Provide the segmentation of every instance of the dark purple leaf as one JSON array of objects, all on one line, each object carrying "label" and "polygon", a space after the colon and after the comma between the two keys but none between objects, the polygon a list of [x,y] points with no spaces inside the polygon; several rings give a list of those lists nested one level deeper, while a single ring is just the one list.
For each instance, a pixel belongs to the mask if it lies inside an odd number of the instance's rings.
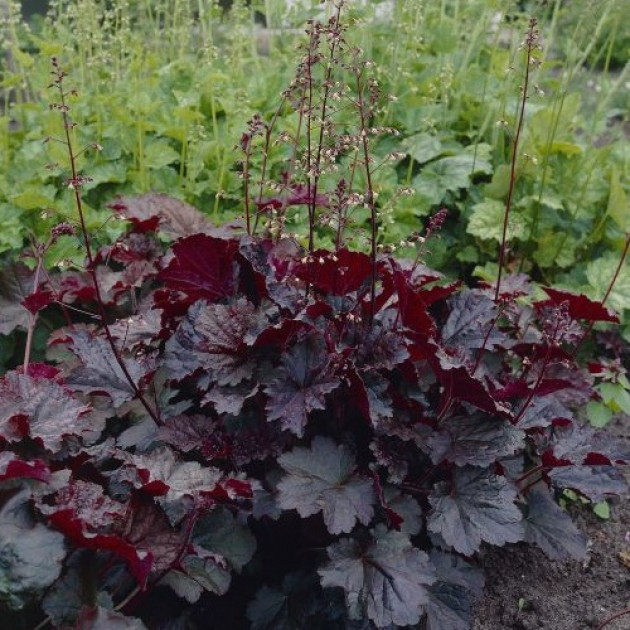
[{"label": "dark purple leaf", "polygon": [[555,427],[552,440],[553,455],[559,460],[567,460],[573,464],[601,464],[630,463],[630,448],[619,439],[606,432],[596,430],[588,426],[574,422],[567,426],[561,426]]},{"label": "dark purple leaf", "polygon": [[431,562],[435,565],[437,572],[437,580],[429,589],[429,601],[426,606],[427,618],[427,630],[468,630],[471,626],[474,600],[480,597],[483,591],[484,579],[483,572],[478,568],[466,562],[460,557],[453,554],[436,551],[431,551],[430,556]]},{"label": "dark purple leaf", "polygon": [[160,272],[159,277],[165,284],[169,288],[184,292],[190,297],[196,299],[205,299],[211,302],[217,302],[229,297],[234,293],[236,275],[235,268],[235,261],[238,250],[238,242],[231,240],[223,240],[204,234],[196,234],[177,241],[172,248],[173,257],[165,268]]},{"label": "dark purple leaf", "polygon": [[235,416],[240,414],[247,400],[254,397],[259,391],[260,387],[258,383],[252,385],[252,382],[244,382],[234,386],[226,386],[214,385],[204,396],[202,400],[202,404],[211,404],[218,415],[229,414]]},{"label": "dark purple leaf", "polygon": [[340,379],[331,372],[327,356],[318,338],[314,335],[290,348],[282,357],[282,365],[271,374],[264,389],[269,399],[266,406],[269,421],[279,420],[283,428],[290,431],[299,437],[303,435],[307,422],[308,414],[315,409],[326,409],[326,395],[336,389],[341,383]]},{"label": "dark purple leaf", "polygon": [[450,312],[447,320],[442,329],[442,341],[444,345],[468,351],[477,350],[483,347],[487,350],[491,350],[505,343],[506,337],[498,329],[495,323],[498,313],[497,308],[494,301],[479,291],[467,290],[456,294],[449,299]]},{"label": "dark purple leaf", "polygon": [[[548,287],[542,287],[551,298],[547,303],[558,306],[564,303],[568,304],[569,314],[572,319],[579,320],[585,320],[591,323],[602,321],[618,323],[619,320],[616,314],[610,309],[604,306],[601,302],[592,300],[583,294],[577,294]],[[546,302],[538,302],[539,306]]]},{"label": "dark purple leaf", "polygon": [[547,473],[555,487],[563,489],[570,488],[589,498],[593,502],[603,501],[608,495],[623,495],[627,490],[628,485],[622,472],[613,466],[599,465],[601,466],[572,465],[554,468]]},{"label": "dark purple leaf", "polygon": [[121,197],[109,206],[120,216],[132,222],[136,230],[140,232],[160,230],[161,232],[174,239],[204,232],[210,233],[214,227],[207,217],[194,207],[180,200],[164,194],[154,193],[147,193],[133,197]]},{"label": "dark purple leaf", "polygon": [[26,435],[41,441],[44,447],[51,451],[60,450],[64,436],[89,433],[99,428],[83,422],[81,418],[90,408],[72,396],[68,390],[49,378],[33,378],[13,371],[0,378],[0,436],[9,441],[18,441]]},{"label": "dark purple leaf", "polygon": [[184,452],[188,452],[194,450],[201,450],[204,442],[220,431],[216,422],[207,416],[201,415],[194,415],[190,416],[182,415],[178,415],[167,419],[163,425],[158,429],[158,438]]},{"label": "dark purple leaf", "polygon": [[429,497],[432,509],[427,522],[429,531],[440,534],[446,543],[456,551],[465,555],[471,555],[479,549],[482,541],[499,546],[509,542],[518,542],[524,538],[523,515],[515,503],[517,495],[516,488],[506,479],[493,473],[490,469],[467,467],[454,469],[452,481],[438,483]]},{"label": "dark purple leaf", "polygon": [[[71,350],[79,359],[82,365],[74,369],[66,381],[73,390],[88,393],[104,393],[110,397],[114,406],[118,407],[135,397],[134,389],[126,377],[114,354],[108,341],[101,337],[97,337],[85,330],[70,330],[66,335],[72,341]],[[143,377],[151,370],[152,366],[143,365],[136,359],[125,357],[124,363],[134,382],[138,388]]]},{"label": "dark purple leaf", "polygon": [[49,529],[42,524],[33,522],[30,509],[30,492],[24,491],[5,499],[0,515],[0,606],[13,610],[20,610],[33,601],[40,601],[44,590],[52,584],[60,574],[63,560],[66,554],[63,538],[59,533]]},{"label": "dark purple leaf", "polygon": [[354,361],[357,366],[363,368],[392,370],[410,357],[407,347],[407,341],[404,335],[399,331],[388,329],[393,323],[375,321],[372,326],[362,325],[358,326],[354,335],[344,335],[344,342],[356,348],[356,357]]},{"label": "dark purple leaf", "polygon": [[24,300],[34,291],[34,273],[22,263],[4,265],[0,273],[0,334],[9,335],[18,327],[24,328],[28,326],[30,317],[28,309],[23,304]]},{"label": "dark purple leaf", "polygon": [[266,325],[266,318],[246,300],[242,298],[232,305],[212,304],[202,300],[197,302],[191,307],[187,316],[171,339],[166,343],[165,364],[175,379],[180,380],[192,374],[201,369],[207,382],[221,385],[234,386],[253,376],[255,364],[251,359],[245,337],[250,333]]},{"label": "dark purple leaf", "polygon": [[449,418],[440,423],[438,432],[429,437],[427,441],[428,451],[433,463],[437,464],[446,460],[454,463],[458,466],[470,465],[475,466],[489,466],[499,458],[509,456],[522,450],[525,445],[525,432],[514,427],[506,421],[481,414],[471,414],[471,415]]},{"label": "dark purple leaf", "polygon": [[518,428],[525,430],[535,428],[543,428],[551,425],[553,421],[558,419],[573,420],[573,414],[552,394],[544,396],[534,396],[519,419],[517,424]]},{"label": "dark purple leaf", "polygon": [[[531,283],[529,278],[526,274],[520,273],[514,274],[507,274],[502,277],[500,286],[499,297],[499,301],[512,301],[519,297],[530,295],[532,291]],[[485,289],[485,294],[494,299],[496,286],[496,282],[487,282],[483,281],[478,284]]]},{"label": "dark purple leaf", "polygon": [[377,429],[381,426],[383,421],[393,417],[392,401],[386,392],[390,382],[377,371],[365,371],[360,375],[353,369],[346,376],[349,380],[349,388],[348,395],[356,409],[360,412],[364,419]]},{"label": "dark purple leaf", "polygon": [[539,546],[550,559],[561,560],[569,559],[582,560],[586,557],[587,549],[587,538],[579,530],[565,511],[561,509],[545,487],[532,487],[527,494],[528,513],[525,522],[525,541]]},{"label": "dark purple leaf", "polygon": [[[196,522],[192,537],[194,545],[216,556],[220,556],[224,561],[226,566],[239,573],[251,559],[256,549],[256,540],[251,532],[226,508],[217,508],[204,516]],[[198,549],[197,553],[201,553]]]},{"label": "dark purple leaf", "polygon": [[408,536],[402,533],[388,530],[380,524],[373,532],[373,543],[366,549],[362,549],[354,539],[345,537],[328,547],[329,562],[318,570],[323,587],[339,587],[344,590],[349,619],[358,620],[368,618],[379,628],[391,625],[402,626],[417,624],[424,613],[424,607],[428,601],[428,588],[435,580],[435,570],[426,553],[412,546]]},{"label": "dark purple leaf", "polygon": [[148,346],[154,340],[158,338],[161,331],[161,313],[159,309],[152,309],[148,308],[129,317],[119,320],[109,327],[114,338],[118,340],[121,347],[133,349],[141,345]]},{"label": "dark purple leaf", "polygon": [[315,437],[310,449],[299,447],[279,457],[277,462],[288,473],[278,484],[278,505],[285,510],[295,509],[303,518],[322,512],[325,525],[331,534],[350,533],[357,521],[367,526],[373,515],[373,506],[376,499],[372,482],[353,474],[356,466],[354,458],[344,445],[339,445],[327,438]]}]

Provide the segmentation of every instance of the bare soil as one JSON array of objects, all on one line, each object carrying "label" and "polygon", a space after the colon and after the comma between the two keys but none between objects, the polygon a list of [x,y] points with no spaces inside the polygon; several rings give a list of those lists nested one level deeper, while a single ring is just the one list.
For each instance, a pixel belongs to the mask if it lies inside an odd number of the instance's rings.
[{"label": "bare soil", "polygon": [[[476,603],[473,630],[594,630],[609,617],[630,607],[630,494],[611,500],[611,518],[603,521],[586,507],[574,508],[573,513],[576,523],[589,538],[591,547],[586,563],[550,561],[538,548],[521,545],[486,549],[482,560],[486,575],[486,586],[483,598]],[[609,430],[630,442],[630,418],[621,418],[609,424]],[[630,630],[630,612],[605,625],[606,630]]]}]

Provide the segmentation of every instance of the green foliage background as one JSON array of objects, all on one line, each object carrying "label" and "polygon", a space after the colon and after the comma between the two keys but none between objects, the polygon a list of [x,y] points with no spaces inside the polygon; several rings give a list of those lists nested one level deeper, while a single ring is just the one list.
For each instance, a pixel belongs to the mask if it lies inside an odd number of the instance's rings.
[{"label": "green foliage background", "polygon": [[[503,2],[498,0],[369,2],[347,1],[348,38],[373,59],[385,100],[377,125],[393,128],[398,135],[374,139],[375,187],[379,195],[382,242],[396,245],[423,227],[425,218],[443,205],[451,211],[440,240],[432,242],[427,262],[454,276],[494,277],[509,175],[512,142],[524,68],[524,56],[520,46],[529,15],[539,18],[542,39],[541,68],[533,73],[517,165],[517,178],[510,230],[510,269],[527,271],[542,283],[556,283],[599,299],[605,294],[629,230],[630,146],[627,137],[630,103],[629,22],[622,18],[628,0]],[[2,108],[0,112],[0,253],[13,258],[30,239],[43,239],[60,220],[77,221],[64,181],[66,174],[57,113],[49,110],[49,57],[59,56],[78,92],[71,102],[76,145],[87,147],[80,157],[82,171],[92,179],[84,188],[90,229],[101,242],[113,239],[121,232],[105,205],[118,195],[157,191],[183,198],[221,223],[243,214],[239,140],[249,118],[258,110],[268,121],[279,106],[281,92],[289,82],[297,61],[294,49],[305,20],[331,9],[316,2],[235,2],[229,12],[214,1],[157,0],[53,0],[48,15],[23,23],[18,2],[10,2],[3,24]],[[50,265],[83,263],[82,247],[76,238],[63,237],[48,254]],[[630,309],[630,276],[624,267],[609,304],[622,311]],[[269,157],[272,172],[280,173],[285,156],[280,146]],[[295,123],[288,108],[281,110],[277,127],[290,130]],[[293,218],[297,234],[305,230],[306,216]],[[268,30],[256,24],[264,14]],[[400,195],[400,189],[413,189],[414,195]],[[95,142],[102,146],[100,153],[89,148]]]}]

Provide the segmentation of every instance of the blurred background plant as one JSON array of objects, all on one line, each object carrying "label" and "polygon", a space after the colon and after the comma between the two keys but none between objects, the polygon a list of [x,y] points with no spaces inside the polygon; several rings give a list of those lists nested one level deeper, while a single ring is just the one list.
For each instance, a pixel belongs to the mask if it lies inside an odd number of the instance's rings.
[{"label": "blurred background plant", "polygon": [[[630,101],[630,24],[626,18],[627,0],[580,1],[422,0],[357,0],[349,3],[349,43],[361,47],[374,62],[380,90],[388,98],[373,123],[396,131],[371,140],[382,244],[403,250],[407,237],[422,228],[425,218],[444,206],[450,211],[441,235],[426,252],[427,262],[454,277],[495,278],[502,219],[508,190],[512,140],[517,116],[524,59],[520,50],[529,15],[538,17],[541,34],[540,68],[534,68],[517,163],[515,189],[509,232],[508,269],[527,271],[540,283],[553,283],[601,299],[614,272],[629,229],[630,147],[628,140]],[[295,66],[295,45],[306,20],[332,8],[312,0],[220,0],[51,0],[47,3],[4,1],[2,5],[2,49],[0,117],[0,253],[13,257],[31,237],[44,241],[55,223],[76,220],[68,191],[62,190],[61,145],[54,141],[55,113],[48,110],[49,57],[60,57],[80,97],[73,100],[75,146],[101,145],[101,152],[84,151],[83,170],[92,179],[84,186],[88,225],[98,242],[115,239],[121,230],[105,206],[117,196],[152,191],[167,192],[201,209],[218,223],[244,215],[239,140],[254,112],[269,122],[277,111],[276,129],[292,131],[291,108],[277,108]],[[82,265],[83,253],[76,236],[62,236],[46,254],[48,266],[67,261]],[[607,302],[622,312],[630,308],[630,275],[624,267]],[[268,172],[281,172],[288,155],[279,145],[268,154]],[[292,232],[307,233],[308,215],[293,215]],[[630,338],[630,320],[626,316],[625,335]]]}]

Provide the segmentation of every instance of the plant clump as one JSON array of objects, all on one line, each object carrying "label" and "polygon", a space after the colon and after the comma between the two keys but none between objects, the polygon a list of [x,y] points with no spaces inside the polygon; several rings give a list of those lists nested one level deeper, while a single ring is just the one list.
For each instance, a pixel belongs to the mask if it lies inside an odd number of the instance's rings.
[{"label": "plant clump", "polygon": [[[536,287],[524,273],[508,273],[470,287],[424,265],[423,255],[439,237],[448,213],[442,208],[404,242],[417,250],[412,258],[394,257],[395,246],[378,238],[383,217],[371,176],[376,168],[369,139],[388,130],[376,126],[380,90],[359,50],[345,45],[339,3],[328,23],[311,22],[296,79],[282,97],[298,118],[292,130],[275,130],[276,120],[253,116],[242,139],[245,225],[214,226],[201,211],[169,196],[154,193],[116,198],[109,208],[128,228],[113,245],[91,248],[80,196],[86,177],[77,169],[64,73],[56,59],[52,66],[71,172],[67,184],[74,197],[87,257],[86,268],[46,273],[43,254],[55,238],[72,236],[74,226],[60,224],[48,243],[33,247],[34,269],[19,262],[1,272],[3,311],[0,333],[24,328],[31,341],[41,323],[54,323],[46,362],[33,359],[27,342],[23,362],[0,378],[0,480],[4,495],[0,512],[0,604],[10,618],[33,618],[38,627],[111,628],[352,628],[426,627],[432,630],[469,629],[472,603],[484,587],[478,558],[485,545],[536,544],[552,559],[586,559],[587,540],[555,500],[567,488],[595,503],[626,488],[617,466],[630,461],[630,450],[580,420],[582,408],[599,399],[617,360],[610,344],[586,362],[580,350],[595,325],[619,321],[605,304],[556,287]],[[307,213],[307,234],[293,234],[287,226],[293,209]],[[352,250],[345,237],[355,218],[368,252]],[[268,155],[276,147],[286,148],[285,166],[270,173]]]}]

